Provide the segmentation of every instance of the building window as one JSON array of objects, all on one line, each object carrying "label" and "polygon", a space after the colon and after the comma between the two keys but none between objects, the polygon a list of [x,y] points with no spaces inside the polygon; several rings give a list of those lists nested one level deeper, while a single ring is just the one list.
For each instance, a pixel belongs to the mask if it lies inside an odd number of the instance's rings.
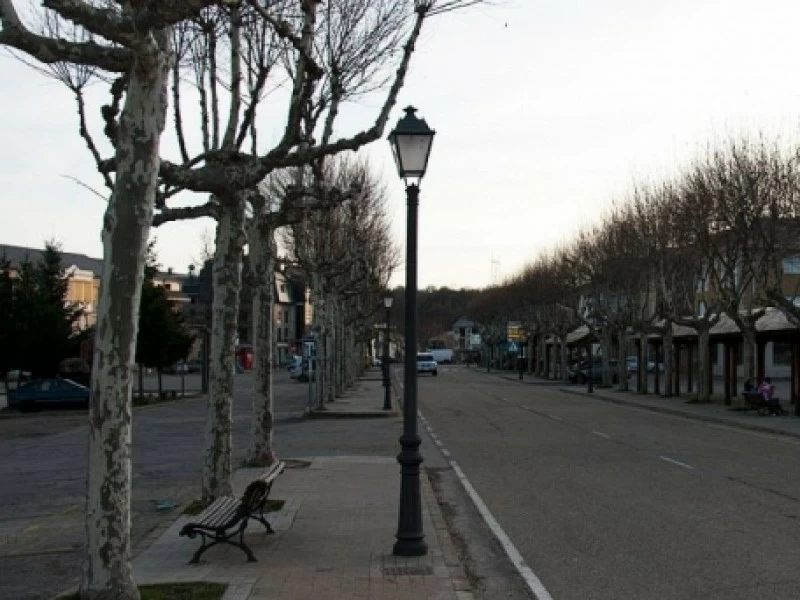
[{"label": "building window", "polygon": [[783,270],[784,274],[800,274],[800,256],[794,256],[783,259]]},{"label": "building window", "polygon": [[283,313],[283,321],[284,323],[288,323],[289,321],[289,312],[288,310],[284,310]]},{"label": "building window", "polygon": [[792,353],[791,348],[791,343],[785,342],[774,342],[773,349],[773,364],[777,366],[790,366]]}]

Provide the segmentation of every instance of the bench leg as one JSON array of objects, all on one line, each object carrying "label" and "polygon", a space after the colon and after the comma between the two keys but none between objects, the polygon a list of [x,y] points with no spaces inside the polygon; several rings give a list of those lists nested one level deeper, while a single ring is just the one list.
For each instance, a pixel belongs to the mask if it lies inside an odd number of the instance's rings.
[{"label": "bench leg", "polygon": [[274,531],[270,524],[263,513],[262,511],[260,514],[255,514],[251,515],[252,518],[260,522],[265,527],[268,534],[274,534]]},{"label": "bench leg", "polygon": [[[249,547],[244,542],[243,536],[246,528],[246,520],[239,529],[228,535],[217,535],[200,531],[196,532],[202,537],[202,542],[201,546],[195,553],[188,564],[197,564],[201,556],[211,547],[220,543],[228,543],[239,548],[246,553],[248,562],[257,562],[257,560]],[[239,541],[233,539],[238,533]],[[210,543],[207,543],[207,538],[211,540]]]}]

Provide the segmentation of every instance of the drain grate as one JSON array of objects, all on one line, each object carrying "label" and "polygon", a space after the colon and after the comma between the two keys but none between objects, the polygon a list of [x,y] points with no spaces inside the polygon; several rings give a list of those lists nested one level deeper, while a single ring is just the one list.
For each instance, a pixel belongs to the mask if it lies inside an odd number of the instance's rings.
[{"label": "drain grate", "polygon": [[394,567],[384,567],[383,571],[385,576],[428,576],[433,575],[433,569],[429,566],[398,566]]}]

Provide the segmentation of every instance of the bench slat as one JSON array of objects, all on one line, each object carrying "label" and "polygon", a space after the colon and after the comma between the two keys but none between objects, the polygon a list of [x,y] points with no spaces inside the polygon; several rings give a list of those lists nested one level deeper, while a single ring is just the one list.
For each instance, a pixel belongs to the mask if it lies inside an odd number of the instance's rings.
[{"label": "bench slat", "polygon": [[215,528],[223,525],[231,519],[236,512],[240,501],[232,497],[223,497],[217,499],[208,507],[203,512],[193,524],[205,527]]}]

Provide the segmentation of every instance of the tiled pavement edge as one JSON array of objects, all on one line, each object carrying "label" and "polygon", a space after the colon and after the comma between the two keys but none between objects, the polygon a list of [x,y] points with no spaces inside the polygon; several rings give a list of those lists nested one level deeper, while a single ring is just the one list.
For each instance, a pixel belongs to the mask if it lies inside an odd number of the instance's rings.
[{"label": "tiled pavement edge", "polygon": [[[189,581],[221,581],[230,584],[223,600],[301,600],[306,599],[347,600],[376,599],[472,600],[473,593],[429,481],[421,476],[423,527],[428,548],[427,556],[410,558],[396,557],[391,552],[397,525],[397,501],[400,487],[399,466],[394,457],[309,457],[303,461],[288,461],[289,468],[274,483],[272,498],[286,500],[282,509],[268,515],[276,534],[268,535],[259,523],[250,524],[244,538],[258,559],[257,563],[248,563],[241,549],[222,544],[209,550],[198,565],[187,564],[200,541],[178,536],[179,529],[192,517],[181,516],[167,528],[151,534],[146,547],[134,560],[134,575],[138,584]],[[349,411],[374,411],[375,398],[382,398],[380,380],[361,381],[361,393],[350,394]],[[239,494],[258,470],[242,469],[235,473],[234,489]]]}]

